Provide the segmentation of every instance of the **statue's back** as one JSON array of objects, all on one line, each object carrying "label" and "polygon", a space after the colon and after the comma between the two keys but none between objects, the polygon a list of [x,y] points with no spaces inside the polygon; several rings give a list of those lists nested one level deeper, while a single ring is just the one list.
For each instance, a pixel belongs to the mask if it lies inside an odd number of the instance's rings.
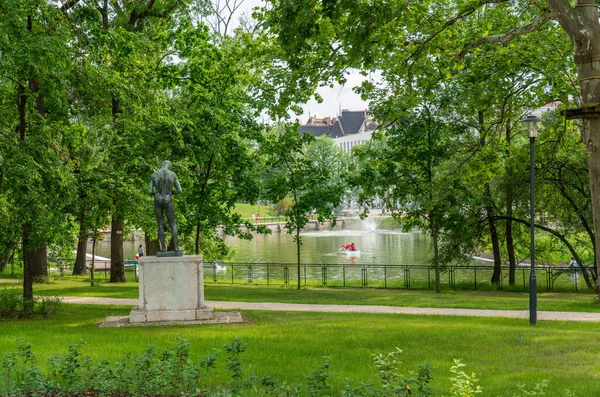
[{"label": "statue's back", "polygon": [[162,168],[154,172],[152,176],[153,181],[156,188],[156,198],[161,199],[169,199],[172,194],[175,178],[175,173],[171,171],[166,168]]}]

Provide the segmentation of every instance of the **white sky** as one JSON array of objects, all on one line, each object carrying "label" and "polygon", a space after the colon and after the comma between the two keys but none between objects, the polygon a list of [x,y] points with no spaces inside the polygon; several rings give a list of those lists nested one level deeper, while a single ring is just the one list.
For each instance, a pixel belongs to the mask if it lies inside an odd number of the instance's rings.
[{"label": "white sky", "polygon": [[[318,92],[323,99],[322,103],[317,103],[314,99],[302,106],[304,113],[297,117],[301,123],[305,123],[309,116],[326,117],[335,117],[339,114],[339,109],[347,109],[358,110],[367,109],[368,106],[366,102],[362,100],[358,94],[354,93],[352,88],[359,85],[365,78],[357,73],[351,73],[347,78],[347,83],[343,86],[335,85],[334,88],[324,87],[319,88]],[[237,17],[233,19],[237,20],[245,14],[251,17],[252,9],[263,4],[263,0],[244,0],[236,13]],[[291,118],[296,120],[296,117]]]}]

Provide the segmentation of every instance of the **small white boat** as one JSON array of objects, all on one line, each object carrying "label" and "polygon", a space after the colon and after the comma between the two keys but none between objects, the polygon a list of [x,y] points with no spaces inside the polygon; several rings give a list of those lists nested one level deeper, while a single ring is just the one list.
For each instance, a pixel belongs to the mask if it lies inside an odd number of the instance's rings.
[{"label": "small white boat", "polygon": [[353,250],[342,248],[340,248],[339,251],[340,254],[344,254],[348,256],[356,256],[360,255],[360,250]]}]

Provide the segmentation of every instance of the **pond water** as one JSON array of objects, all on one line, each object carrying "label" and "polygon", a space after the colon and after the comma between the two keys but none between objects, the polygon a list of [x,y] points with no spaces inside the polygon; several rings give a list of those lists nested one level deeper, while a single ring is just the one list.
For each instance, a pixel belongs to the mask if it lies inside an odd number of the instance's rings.
[{"label": "pond water", "polygon": [[[301,263],[328,264],[426,264],[431,260],[430,238],[421,232],[415,232],[405,233],[397,229],[377,229],[373,231],[360,229],[348,229],[344,230],[314,231],[302,233]],[[236,251],[233,261],[244,262],[295,263],[297,259],[296,244],[293,240],[292,236],[286,233],[274,233],[270,235],[255,235],[253,239],[249,241],[233,237],[225,237],[226,243]],[[361,253],[353,254],[340,253],[339,248],[345,243],[354,243]]]},{"label": "pond water", "polygon": [[[301,262],[305,263],[326,264],[426,264],[431,260],[431,248],[430,237],[419,231],[405,233],[398,229],[383,229],[367,230],[361,228],[355,229],[302,232]],[[236,251],[232,261],[239,262],[296,263],[296,245],[291,235],[284,232],[267,235],[256,234],[252,240],[245,240],[229,236],[225,236],[225,242]],[[124,241],[124,253],[125,259],[134,259],[138,246],[143,241]],[[96,248],[96,255],[110,258],[110,242],[98,241]],[[357,256],[338,252],[343,243],[354,243],[360,252]],[[91,253],[91,243],[88,243],[88,253]]]}]

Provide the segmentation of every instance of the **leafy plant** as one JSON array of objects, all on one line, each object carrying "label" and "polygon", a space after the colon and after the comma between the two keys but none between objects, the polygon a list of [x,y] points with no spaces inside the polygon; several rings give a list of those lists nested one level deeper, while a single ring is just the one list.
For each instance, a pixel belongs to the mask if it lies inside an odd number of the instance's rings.
[{"label": "leafy plant", "polygon": [[[59,297],[47,297],[39,298],[35,297],[31,300],[25,300],[20,292],[15,289],[4,289],[0,291],[0,319],[17,319],[35,316],[37,315],[45,318],[56,313],[60,309],[61,301]],[[33,308],[32,311],[26,310],[26,308]]]},{"label": "leafy plant", "polygon": [[459,361],[455,359],[454,364],[450,370],[454,375],[451,379],[453,383],[451,389],[451,396],[464,397],[473,397],[477,394],[481,394],[483,390],[480,386],[475,384],[479,381],[475,376],[475,372],[469,375],[460,369],[466,366]]}]

